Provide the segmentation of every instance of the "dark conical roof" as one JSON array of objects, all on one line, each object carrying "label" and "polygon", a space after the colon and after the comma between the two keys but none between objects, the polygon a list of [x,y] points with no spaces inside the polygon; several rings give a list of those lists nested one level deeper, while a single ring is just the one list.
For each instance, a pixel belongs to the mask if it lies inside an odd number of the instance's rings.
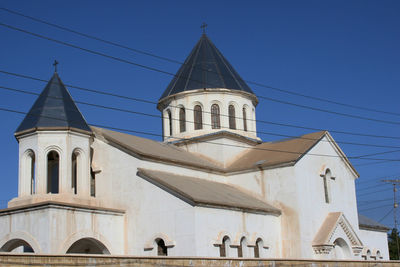
[{"label": "dark conical roof", "polygon": [[171,82],[162,95],[160,99],[185,91],[208,88],[223,88],[242,91],[254,94],[250,88],[239,75],[206,35],[203,34]]},{"label": "dark conical roof", "polygon": [[42,92],[39,96],[26,116],[16,131],[17,133],[31,129],[40,128],[73,128],[91,132],[91,130],[73,100],[71,96],[67,90],[56,72],[54,74]]}]

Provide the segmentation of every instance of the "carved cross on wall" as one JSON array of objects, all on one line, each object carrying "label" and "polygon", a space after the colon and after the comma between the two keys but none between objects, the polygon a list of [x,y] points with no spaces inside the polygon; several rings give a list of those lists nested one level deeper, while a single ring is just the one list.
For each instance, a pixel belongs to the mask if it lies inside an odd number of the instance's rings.
[{"label": "carved cross on wall", "polygon": [[326,203],[330,203],[331,202],[330,187],[329,185],[331,180],[335,180],[336,178],[331,175],[331,172],[328,168],[324,174],[320,174],[320,175],[323,179],[324,192],[325,200]]}]

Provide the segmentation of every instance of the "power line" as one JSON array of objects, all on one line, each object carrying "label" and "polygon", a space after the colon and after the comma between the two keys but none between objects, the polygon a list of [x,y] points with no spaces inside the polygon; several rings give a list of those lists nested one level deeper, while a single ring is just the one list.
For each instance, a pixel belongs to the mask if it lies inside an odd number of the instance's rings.
[{"label": "power line", "polygon": [[[100,94],[128,100],[147,103],[152,104],[157,104],[157,102],[151,101],[144,99],[138,98],[117,94],[107,92],[88,88],[73,85],[69,84],[64,84],[68,87],[97,94]],[[358,133],[331,129],[330,129],[326,130],[332,133],[348,135],[357,136],[370,137],[374,138],[391,139],[400,140],[400,136],[371,135],[373,134]],[[270,121],[262,120],[256,119],[258,120],[249,119],[249,121],[255,121],[260,123],[279,126],[300,129],[315,131],[323,131],[327,129],[309,127],[298,125],[288,124]],[[47,83],[48,80],[43,79],[22,74],[15,73],[2,70],[0,70],[0,73],[13,76]],[[210,113],[211,112],[203,111],[206,113]]]},{"label": "power line", "polygon": [[366,206],[380,202],[384,202],[391,201],[392,203],[393,199],[391,198],[387,199],[373,200],[371,200],[359,201],[358,204],[360,206]]},{"label": "power line", "polygon": [[389,204],[385,205],[369,208],[360,210],[358,211],[363,212],[377,209],[381,208],[388,207]]},{"label": "power line", "polygon": [[[329,155],[313,153],[304,153],[300,152],[283,150],[275,149],[270,149],[255,147],[251,147],[221,143],[214,142],[208,141],[201,141],[207,143],[226,146],[233,147],[239,147],[247,149],[251,149],[258,150],[274,152],[301,155],[306,154],[310,156],[318,156],[334,158],[345,158],[350,159],[353,157],[346,157],[334,155]],[[147,135],[163,137],[163,135],[140,131],[128,129],[114,127],[110,126],[95,124],[90,124],[90,125],[102,128],[105,128],[125,132],[129,132]],[[1,111],[26,115],[29,113],[1,107],[0,108]],[[40,115],[36,115],[28,114],[31,116],[41,117],[65,121],[61,119],[53,117]],[[175,138],[175,141],[186,141],[191,140],[190,138]],[[367,160],[386,160],[388,159],[365,158],[361,158]],[[399,159],[390,159],[393,161],[400,161]]]},{"label": "power line", "polygon": [[[84,33],[59,25],[38,18],[23,14],[19,12],[2,7],[0,9],[13,14],[24,17],[37,22],[51,26],[56,28],[88,38],[94,40],[98,41],[121,48],[125,49],[141,54],[174,63],[182,65],[187,63],[176,60],[158,55],[138,49],[127,46],[116,42],[110,41],[91,35]],[[336,101],[328,100],[324,98],[317,97],[303,94],[292,91],[279,88],[252,81],[245,80],[247,83],[281,92],[284,93],[302,97],[311,99],[319,101],[338,105],[373,112],[393,115],[400,116],[400,113],[392,112],[369,108],[343,103]],[[195,66],[195,68],[200,68],[205,71],[210,72],[214,72],[203,68],[199,66]]]},{"label": "power line", "polygon": [[357,192],[364,191],[368,189],[374,189],[378,187],[386,186],[388,184],[379,184],[377,185],[370,186],[363,188],[357,189]]},{"label": "power line", "polygon": [[391,208],[389,212],[385,215],[378,221],[379,223],[383,221],[393,210],[395,208]]},{"label": "power line", "polygon": [[[139,115],[152,117],[157,118],[163,118],[159,115],[142,112],[114,107],[102,105],[80,101],[74,101],[77,103],[98,108],[106,109],[111,110]],[[260,134],[277,136],[289,138],[295,138],[316,141],[320,139],[311,138],[300,136],[301,137],[291,135],[287,135],[260,131],[254,131],[248,130],[248,132],[260,133]],[[396,146],[392,146],[380,145],[368,143],[368,144],[364,143],[360,143],[341,141],[335,141],[339,144],[344,144],[362,146],[372,147],[389,148],[400,148]],[[15,88],[0,86],[0,89],[15,92],[32,95],[41,95],[38,93],[29,91]],[[399,152],[400,150],[398,149],[394,150],[364,155],[359,156],[355,156],[354,159],[370,156]],[[184,121],[193,124],[196,122],[189,120]],[[328,140],[320,140],[330,143],[333,141]],[[179,118],[170,118],[173,120],[179,121]],[[61,99],[58,97],[54,97],[50,96],[48,97],[52,98]],[[211,126],[211,124],[202,123],[205,125]],[[228,115],[219,114],[221,115],[229,117]],[[229,127],[220,127],[223,128],[229,129]]]},{"label": "power line", "polygon": [[360,194],[357,195],[357,197],[361,197],[366,195],[370,195],[376,193],[387,191],[389,189],[382,189],[384,190],[380,190],[371,192],[367,192]]},{"label": "power line", "polygon": [[[124,63],[132,65],[149,70],[160,73],[166,74],[171,76],[176,77],[176,74],[138,63],[118,57],[109,55],[102,52],[100,52],[62,41],[26,30],[3,23],[0,23],[0,25],[9,29],[17,31],[40,38],[83,51],[96,55],[104,57]],[[268,97],[256,95],[257,97],[284,104],[308,109],[332,114],[359,119],[369,121],[382,123],[400,126],[400,122],[377,119],[345,113],[338,112],[309,106],[305,105],[297,104]],[[194,79],[189,79],[194,81]]]},{"label": "power line", "polygon": [[385,160],[387,161],[383,161],[371,163],[366,163],[356,164],[352,166],[359,167],[364,166],[369,165],[367,166],[373,165],[387,163],[392,162],[389,160]]}]

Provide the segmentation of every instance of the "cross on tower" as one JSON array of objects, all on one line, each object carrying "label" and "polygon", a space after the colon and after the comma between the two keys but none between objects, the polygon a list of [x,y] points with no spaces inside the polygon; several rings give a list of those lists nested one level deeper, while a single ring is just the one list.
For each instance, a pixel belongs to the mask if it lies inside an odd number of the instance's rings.
[{"label": "cross on tower", "polygon": [[56,60],[55,59],[53,65],[55,69],[55,72],[57,72],[57,65],[60,63]]},{"label": "cross on tower", "polygon": [[203,34],[205,34],[205,30],[208,25],[207,25],[204,21],[200,27],[201,29],[202,27]]}]

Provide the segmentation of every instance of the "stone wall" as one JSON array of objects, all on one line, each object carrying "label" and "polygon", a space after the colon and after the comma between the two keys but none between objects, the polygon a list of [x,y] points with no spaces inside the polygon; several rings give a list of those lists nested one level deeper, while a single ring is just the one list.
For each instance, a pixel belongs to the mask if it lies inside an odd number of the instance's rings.
[{"label": "stone wall", "polygon": [[284,259],[274,260],[270,259],[258,260],[253,259],[207,258],[155,257],[137,257],[115,256],[100,256],[78,255],[39,255],[0,253],[0,266],[33,266],[40,267],[44,266],[49,267],[58,266],[62,267],[65,266],[113,266],[136,267],[173,266],[215,266],[234,267],[239,266],[244,267],[257,266],[284,267],[288,266],[303,267],[374,267],[396,267],[400,266],[400,261],[333,261],[311,260],[292,260]]}]

